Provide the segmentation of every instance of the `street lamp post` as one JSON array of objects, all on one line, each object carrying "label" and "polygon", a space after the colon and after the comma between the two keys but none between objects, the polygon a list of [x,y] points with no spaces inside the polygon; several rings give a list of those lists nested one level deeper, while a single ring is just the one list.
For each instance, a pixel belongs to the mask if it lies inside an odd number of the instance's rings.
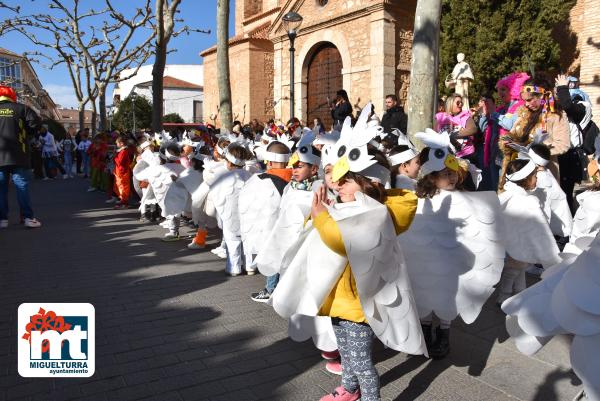
[{"label": "street lamp post", "polygon": [[284,27],[288,33],[288,37],[290,41],[290,85],[290,120],[294,118],[295,83],[294,82],[294,54],[295,50],[294,46],[294,42],[297,36],[297,32],[303,20],[302,16],[297,13],[292,11],[284,15],[282,19]]},{"label": "street lamp post", "polygon": [[135,136],[136,130],[136,102],[138,95],[135,91],[133,91],[130,96],[131,96],[132,102],[133,122],[133,133]]}]

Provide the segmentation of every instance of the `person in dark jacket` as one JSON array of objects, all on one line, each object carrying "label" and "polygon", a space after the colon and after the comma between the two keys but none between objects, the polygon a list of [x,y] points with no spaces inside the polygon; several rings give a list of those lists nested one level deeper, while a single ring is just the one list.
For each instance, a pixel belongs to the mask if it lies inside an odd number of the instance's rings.
[{"label": "person in dark jacket", "polygon": [[0,85],[0,228],[6,228],[8,224],[8,185],[11,177],[16,188],[17,198],[25,226],[31,228],[41,227],[41,223],[34,217],[29,195],[28,186],[31,177],[29,147],[29,138],[36,132],[40,123],[39,118],[33,110],[26,106],[16,102],[16,94],[13,88]]},{"label": "person in dark jacket", "polygon": [[402,133],[406,134],[407,128],[407,123],[408,117],[401,106],[398,104],[398,100],[397,95],[391,94],[386,96],[385,103],[387,109],[383,116],[381,121],[381,125],[386,133],[391,134],[393,129],[399,129]]},{"label": "person in dark jacket", "polygon": [[351,105],[346,91],[342,89],[337,91],[335,100],[331,106],[331,115],[333,119],[333,129],[340,128],[347,116],[352,116],[352,105]]},{"label": "person in dark jacket", "polygon": [[595,139],[598,134],[598,128],[592,120],[592,105],[587,95],[582,91],[575,88],[572,81],[565,75],[560,75],[555,79],[556,87],[556,92],[559,105],[565,112],[569,121],[570,138],[572,150],[558,157],[560,172],[560,185],[567,197],[568,202],[572,212],[575,213],[575,208],[573,196],[574,185],[587,177],[582,177],[582,169],[577,155],[573,152],[573,148],[582,147],[586,154],[594,154],[594,143]]}]

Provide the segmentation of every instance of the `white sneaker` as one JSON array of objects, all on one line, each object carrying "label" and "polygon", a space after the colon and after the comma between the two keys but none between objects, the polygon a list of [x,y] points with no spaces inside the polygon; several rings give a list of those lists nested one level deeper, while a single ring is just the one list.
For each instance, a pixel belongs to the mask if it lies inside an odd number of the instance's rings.
[{"label": "white sneaker", "polygon": [[196,241],[192,241],[191,243],[187,245],[187,248],[192,250],[199,249],[204,249],[205,247],[205,245],[200,245],[195,242]]},{"label": "white sneaker", "polygon": [[0,228],[7,228],[9,224],[9,221],[7,220],[0,220]]},{"label": "white sneaker", "polygon": [[212,253],[216,255],[218,255],[220,253],[225,251],[225,249],[221,246],[219,246],[215,248],[210,251]]},{"label": "white sneaker", "polygon": [[105,201],[105,203],[110,204],[115,203],[119,201],[119,198],[113,196],[109,199]]},{"label": "white sneaker", "polygon": [[37,219],[33,218],[25,218],[24,221],[24,225],[29,228],[37,228],[41,227],[42,224]]},{"label": "white sneaker", "polygon": [[95,187],[89,187],[87,190],[87,192],[93,192],[97,190]]},{"label": "white sneaker", "polygon": [[64,179],[68,179],[69,177],[69,175],[65,174],[63,174],[62,177]]},{"label": "white sneaker", "polygon": [[46,181],[51,179],[49,177],[45,177],[41,180]]},{"label": "white sneaker", "polygon": [[164,222],[159,223],[160,226],[167,229],[169,228],[169,222],[166,220],[162,221]]},{"label": "white sneaker", "polygon": [[223,251],[216,254],[216,256],[217,256],[222,259],[226,259],[227,258],[227,254],[225,250],[223,250]]},{"label": "white sneaker", "polygon": [[165,235],[162,239],[163,242],[169,242],[178,241],[179,239],[179,235],[176,233],[172,233],[170,232],[166,234]]}]

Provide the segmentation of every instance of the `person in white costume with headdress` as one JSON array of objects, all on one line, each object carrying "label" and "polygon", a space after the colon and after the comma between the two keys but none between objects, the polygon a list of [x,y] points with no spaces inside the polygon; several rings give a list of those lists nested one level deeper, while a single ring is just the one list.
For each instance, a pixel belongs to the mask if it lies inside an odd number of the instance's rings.
[{"label": "person in white costume with headdress", "polygon": [[184,170],[177,178],[175,184],[170,187],[167,193],[165,201],[165,210],[166,214],[190,213],[194,224],[198,226],[197,232],[193,240],[188,246],[189,249],[200,249],[204,248],[206,240],[207,232],[208,217],[204,211],[204,204],[209,191],[202,187],[203,181],[204,162],[208,156],[201,153],[204,142],[199,142],[195,144],[195,151],[187,156],[190,160],[190,167]]},{"label": "person in white costume with headdress", "polygon": [[145,140],[139,146],[140,153],[136,159],[136,163],[132,171],[134,187],[140,196],[140,205],[139,210],[141,215],[140,220],[142,222],[154,221],[158,218],[157,201],[149,182],[141,179],[144,174],[143,171],[151,166],[156,166],[160,165],[160,159],[158,155],[154,153],[153,146],[154,145],[153,138],[145,135]]},{"label": "person in white costume with headdress", "polygon": [[175,142],[170,141],[168,142],[162,142],[159,154],[161,164],[149,166],[137,174],[137,178],[141,181],[147,181],[151,187],[157,202],[161,209],[161,215],[166,219],[165,224],[168,230],[163,239],[165,241],[174,241],[179,239],[179,215],[165,213],[165,199],[168,191],[184,168],[179,162],[180,154],[180,146]]},{"label": "person in white costume with headdress", "polygon": [[242,274],[245,266],[245,272],[249,275],[256,273],[253,268],[244,263],[244,255],[240,230],[240,221],[238,203],[239,193],[252,174],[244,169],[246,161],[252,158],[252,153],[238,142],[231,142],[224,152],[224,158],[228,172],[217,178],[210,186],[207,201],[211,202],[221,223],[227,258],[225,271],[227,275],[234,277]]},{"label": "person in white costume with headdress", "polygon": [[508,316],[506,324],[507,331],[515,340],[517,348],[526,355],[533,355],[556,335],[567,335],[570,340],[570,360],[573,370],[583,383],[585,397],[578,397],[574,399],[586,399],[590,401],[600,401],[600,271],[598,262],[600,258],[600,236],[596,233],[595,237],[590,236],[586,246],[579,250],[580,254],[562,254],[563,261],[544,271],[541,281],[505,301],[502,305],[502,309]]},{"label": "person in white costume with headdress", "polygon": [[395,134],[398,138],[398,143],[395,147],[391,149],[388,159],[391,166],[392,184],[393,188],[405,189],[415,191],[416,187],[417,179],[420,170],[419,155],[418,151],[406,135],[397,130]]},{"label": "person in white costume with headdress", "polygon": [[307,128],[297,144],[294,152],[288,162],[288,166],[292,168],[292,178],[282,193],[277,219],[259,251],[255,260],[259,271],[268,278],[266,288],[251,296],[254,301],[267,302],[279,281],[279,274],[284,256],[297,239],[303,229],[306,218],[310,215],[310,206],[312,201],[313,193],[323,183],[318,178],[318,174],[320,162],[320,152],[312,144],[315,138],[314,133]]},{"label": "person in white costume with headdress", "polygon": [[[258,152],[265,163],[267,168],[266,172],[253,175],[246,183],[239,196],[240,230],[247,264],[256,270],[255,257],[266,243],[266,239],[273,228],[277,220],[282,195],[292,176],[293,170],[287,167],[290,156],[290,148],[284,143],[277,141],[270,141],[270,143]],[[256,293],[250,298],[259,302],[266,302],[269,298],[260,296]],[[269,286],[269,278],[267,282],[264,292]]]},{"label": "person in white costume with headdress", "polygon": [[[495,192],[468,192],[463,190],[461,178],[465,176],[456,157],[450,151],[450,136],[446,133],[438,133],[428,129],[415,135],[426,146],[420,153],[421,176],[416,187],[416,194],[419,198],[415,218],[409,230],[399,238],[404,251],[424,334],[431,357],[435,359],[444,358],[450,351],[449,339],[451,323],[459,314],[467,324],[474,322],[488,297],[493,293],[495,284],[499,281],[505,254],[499,202]],[[433,339],[433,315],[437,316],[439,323]]]},{"label": "person in white costume with headdress", "polygon": [[533,193],[541,202],[544,212],[548,220],[553,234],[560,237],[568,237],[571,232],[573,219],[567,199],[566,195],[550,171],[547,167],[550,162],[550,149],[542,142],[546,139],[547,135],[536,134],[531,144],[525,147],[515,144],[508,145],[522,154],[526,154],[537,165],[537,170],[536,175],[537,179],[536,188]]},{"label": "person in white costume with headdress", "polygon": [[[330,202],[326,187],[322,187],[314,196],[311,210],[312,222],[302,234],[294,247],[286,254],[281,281],[273,294],[272,303],[276,312],[286,318],[329,316],[334,320],[334,331],[342,362],[342,385],[320,400],[380,401],[379,378],[371,357],[372,344],[375,334],[387,347],[413,354],[427,354],[410,285],[397,235],[409,225],[417,202],[413,195],[412,210],[407,210],[403,224],[392,218],[390,209],[384,204],[386,195],[382,182],[389,178],[389,171],[368,153],[367,144],[379,131],[367,128],[367,115],[361,114],[354,129],[342,129],[341,138],[333,149],[338,158],[333,167],[332,180],[339,182],[338,204]],[[383,156],[380,162],[388,164]]]},{"label": "person in white costume with headdress", "polygon": [[503,191],[499,196],[506,235],[506,245],[507,253],[499,289],[497,304],[501,305],[505,300],[526,288],[525,269],[531,264],[541,264],[546,267],[552,266],[560,261],[559,250],[540,201],[534,194],[537,182],[538,167],[528,153],[519,153],[519,157],[508,164],[506,170],[506,183]]}]

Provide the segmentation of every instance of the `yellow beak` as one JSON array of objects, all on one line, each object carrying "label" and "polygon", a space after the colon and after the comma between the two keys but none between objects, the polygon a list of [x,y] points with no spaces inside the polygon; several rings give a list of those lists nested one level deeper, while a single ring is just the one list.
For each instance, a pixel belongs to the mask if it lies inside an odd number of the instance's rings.
[{"label": "yellow beak", "polygon": [[335,182],[339,181],[349,170],[349,165],[347,156],[344,156],[338,160],[333,167],[332,172],[332,181]]},{"label": "yellow beak", "polygon": [[448,155],[445,160],[444,163],[445,166],[451,170],[456,171],[460,170],[459,169],[459,165],[458,161],[454,155]]},{"label": "yellow beak", "polygon": [[292,167],[299,161],[299,157],[296,151],[290,158],[288,162],[288,167]]}]

